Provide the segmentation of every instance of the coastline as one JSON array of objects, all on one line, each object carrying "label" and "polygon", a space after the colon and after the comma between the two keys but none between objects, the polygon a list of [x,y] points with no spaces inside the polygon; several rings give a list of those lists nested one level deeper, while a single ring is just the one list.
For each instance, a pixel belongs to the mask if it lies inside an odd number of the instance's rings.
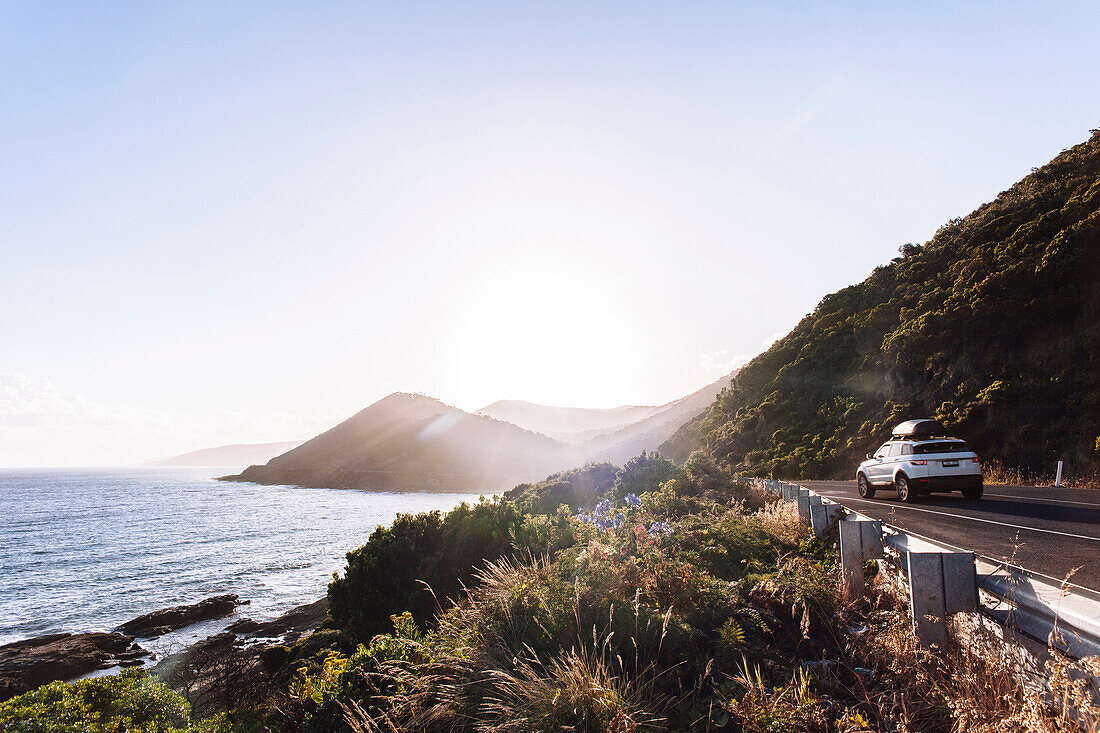
[{"label": "coastline", "polygon": [[[268,648],[293,643],[321,625],[327,617],[328,601],[327,596],[293,608],[272,619],[257,620],[241,615],[238,610],[249,602],[223,596],[199,601],[193,604],[156,610],[125,623],[110,632],[61,632],[25,639],[0,646],[0,702],[53,681],[71,682],[94,677],[116,674],[126,669],[141,668],[164,679],[189,666],[194,655],[206,653],[215,646],[222,653],[260,655]],[[190,643],[182,644],[171,636],[176,632],[186,632]],[[171,617],[174,628],[153,625]]]}]

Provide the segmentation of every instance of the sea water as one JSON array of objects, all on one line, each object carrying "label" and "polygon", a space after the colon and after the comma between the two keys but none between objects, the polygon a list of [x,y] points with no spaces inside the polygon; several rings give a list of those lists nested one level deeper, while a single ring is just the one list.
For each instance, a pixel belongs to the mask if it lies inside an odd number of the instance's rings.
[{"label": "sea water", "polygon": [[391,524],[397,513],[447,510],[463,501],[477,501],[477,495],[450,493],[404,493],[300,488],[215,481],[213,476],[239,472],[231,468],[142,468],[108,469],[0,469],[0,644],[49,633],[109,630],[134,617],[169,606],[192,603],[216,594],[235,593],[251,603],[239,609],[239,615],[262,621],[323,596],[334,572],[345,568],[345,553],[364,544],[375,527]]}]

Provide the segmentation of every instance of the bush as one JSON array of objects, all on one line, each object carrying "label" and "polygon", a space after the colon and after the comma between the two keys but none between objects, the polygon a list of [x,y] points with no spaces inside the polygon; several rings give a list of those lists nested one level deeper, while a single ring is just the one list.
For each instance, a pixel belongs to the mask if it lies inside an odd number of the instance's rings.
[{"label": "bush", "polygon": [[523,525],[523,515],[512,501],[483,499],[474,506],[464,503],[444,515],[439,512],[399,515],[392,526],[376,528],[365,545],[347,555],[348,564],[344,577],[336,577],[329,587],[330,615],[334,624],[360,642],[367,642],[374,635],[389,630],[391,616],[408,610],[421,623],[433,617],[443,608],[447,598],[457,598],[464,584],[470,581],[476,569],[485,562],[515,552],[514,538]]},{"label": "bush", "polygon": [[54,682],[0,704],[0,729],[6,733],[71,733],[78,730],[84,733],[170,733],[200,730],[191,726],[189,706],[183,697],[153,680],[146,672],[134,670],[111,676],[97,677],[73,683]]},{"label": "bush", "polygon": [[582,467],[554,474],[535,484],[521,484],[505,493],[505,498],[515,502],[522,511],[537,514],[552,514],[564,503],[573,511],[580,507],[593,504],[610,490],[616,481],[617,469],[609,463],[589,463]]}]

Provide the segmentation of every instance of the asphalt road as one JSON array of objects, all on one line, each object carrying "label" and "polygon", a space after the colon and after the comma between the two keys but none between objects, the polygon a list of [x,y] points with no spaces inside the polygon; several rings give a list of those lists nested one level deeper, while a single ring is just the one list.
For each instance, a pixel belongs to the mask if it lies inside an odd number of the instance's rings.
[{"label": "asphalt road", "polygon": [[892,488],[879,489],[874,500],[859,497],[854,481],[805,481],[800,484],[857,512],[915,534],[992,558],[1005,560],[1031,571],[1061,580],[1073,573],[1071,582],[1100,592],[1100,491],[1060,488],[986,485],[983,499],[968,502],[958,493],[938,494],[922,497],[914,504],[901,504]]}]

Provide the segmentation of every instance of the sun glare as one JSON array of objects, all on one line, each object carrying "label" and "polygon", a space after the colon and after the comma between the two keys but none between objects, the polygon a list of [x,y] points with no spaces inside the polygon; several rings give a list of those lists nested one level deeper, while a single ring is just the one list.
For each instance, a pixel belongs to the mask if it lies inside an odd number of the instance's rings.
[{"label": "sun glare", "polygon": [[568,272],[566,268],[535,262],[521,269],[480,278],[471,288],[466,309],[454,315],[458,321],[453,331],[456,340],[454,353],[461,355],[456,365],[456,379],[475,400],[518,397],[555,404],[605,406],[609,392],[615,396],[623,390],[610,382],[620,369],[614,353],[633,350],[634,334],[631,318],[618,307],[593,277]]}]

